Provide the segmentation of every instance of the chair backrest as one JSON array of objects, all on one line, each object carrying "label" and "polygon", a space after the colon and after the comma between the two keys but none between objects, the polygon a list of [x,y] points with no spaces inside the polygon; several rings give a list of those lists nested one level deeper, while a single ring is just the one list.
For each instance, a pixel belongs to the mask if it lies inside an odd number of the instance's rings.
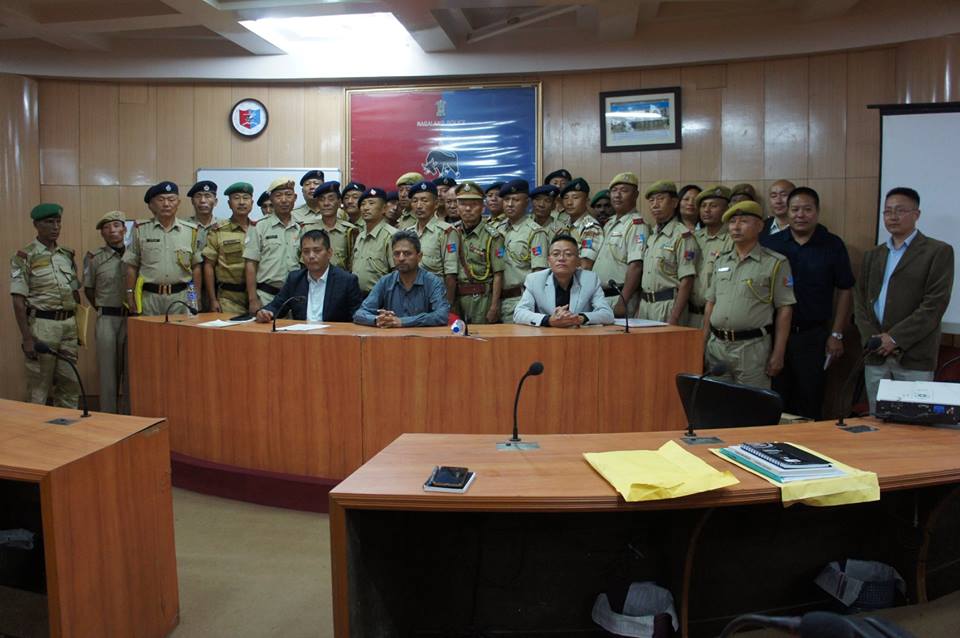
[{"label": "chair backrest", "polygon": [[693,394],[699,375],[688,373],[678,373],[676,377],[677,389],[688,421],[696,428],[718,428],[774,425],[780,422],[783,405],[781,396],[773,390],[752,386],[742,385],[722,380],[707,377],[702,380],[696,398],[697,407],[692,405]]}]

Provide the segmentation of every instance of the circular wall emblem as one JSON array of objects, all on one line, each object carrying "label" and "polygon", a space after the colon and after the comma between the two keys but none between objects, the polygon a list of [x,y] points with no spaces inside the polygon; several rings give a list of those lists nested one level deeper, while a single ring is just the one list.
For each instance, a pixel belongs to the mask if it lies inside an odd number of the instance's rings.
[{"label": "circular wall emblem", "polygon": [[267,126],[268,120],[268,113],[266,107],[256,99],[243,99],[233,106],[230,116],[231,124],[234,131],[245,137],[254,137],[263,132]]}]

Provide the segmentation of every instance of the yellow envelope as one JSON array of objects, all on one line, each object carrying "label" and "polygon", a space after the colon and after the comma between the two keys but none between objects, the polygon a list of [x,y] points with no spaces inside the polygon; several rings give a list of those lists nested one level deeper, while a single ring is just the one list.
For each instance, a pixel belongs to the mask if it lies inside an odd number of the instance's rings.
[{"label": "yellow envelope", "polygon": [[87,346],[87,334],[92,308],[89,306],[78,304],[75,308],[75,319],[78,341],[79,346]]},{"label": "yellow envelope", "polygon": [[781,483],[775,481],[732,459],[721,454],[718,449],[711,448],[711,452],[743,469],[756,475],[781,489],[781,499],[785,508],[798,502],[813,506],[829,506],[876,501],[880,499],[880,490],[876,474],[849,466],[827,456],[798,444],[789,442],[793,446],[821,457],[834,464],[836,468],[846,472],[846,476]]},{"label": "yellow envelope", "polygon": [[657,450],[640,450],[594,453],[583,453],[584,459],[620,493],[627,502],[658,500],[680,497],[740,483],[731,472],[717,470],[696,456],[686,451],[673,441],[669,441]]}]

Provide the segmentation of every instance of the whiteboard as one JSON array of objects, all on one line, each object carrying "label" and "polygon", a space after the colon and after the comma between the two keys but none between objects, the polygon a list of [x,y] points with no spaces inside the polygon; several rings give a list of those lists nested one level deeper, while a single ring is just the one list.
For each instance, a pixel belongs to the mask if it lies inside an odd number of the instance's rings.
[{"label": "whiteboard", "polygon": [[[302,175],[314,168],[201,168],[197,170],[196,181],[210,180],[218,185],[218,201],[214,211],[214,218],[228,219],[232,215],[227,203],[227,197],[222,194],[229,185],[238,182],[248,182],[254,186],[254,202],[272,181],[281,177],[291,177],[296,185],[297,200],[295,206],[299,206],[304,203],[299,181]],[[340,168],[316,168],[323,172],[326,180],[342,182]],[[190,217],[193,213],[190,201],[181,202],[179,213],[181,217]],[[259,207],[255,205],[249,219],[257,220],[262,217]]]},{"label": "whiteboard", "polygon": [[[919,193],[921,214],[916,227],[924,234],[957,247],[960,243],[960,214],[958,210],[955,190],[960,180],[960,168],[957,161],[957,150],[960,146],[960,111],[948,112],[899,112],[882,113],[881,173],[877,233],[877,243],[886,242],[889,237],[882,220],[883,198],[889,190],[898,186],[911,187]],[[960,287],[955,252],[954,284],[950,303],[942,321],[943,332],[960,334]]]}]

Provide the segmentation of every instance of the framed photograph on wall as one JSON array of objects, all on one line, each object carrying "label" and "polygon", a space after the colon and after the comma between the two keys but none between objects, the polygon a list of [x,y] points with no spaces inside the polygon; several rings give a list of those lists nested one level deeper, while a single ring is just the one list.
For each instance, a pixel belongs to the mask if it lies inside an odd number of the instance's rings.
[{"label": "framed photograph on wall", "polygon": [[682,148],[681,121],[681,87],[661,88],[603,92],[599,95],[600,109],[601,152],[605,153],[676,149]]},{"label": "framed photograph on wall", "polygon": [[420,172],[428,181],[444,175],[460,181],[474,180],[481,184],[519,178],[538,183],[540,175],[541,139],[540,84],[526,84],[492,84],[461,86],[421,86],[354,88],[346,89],[347,165],[350,179],[392,190],[397,177],[408,172]]}]

